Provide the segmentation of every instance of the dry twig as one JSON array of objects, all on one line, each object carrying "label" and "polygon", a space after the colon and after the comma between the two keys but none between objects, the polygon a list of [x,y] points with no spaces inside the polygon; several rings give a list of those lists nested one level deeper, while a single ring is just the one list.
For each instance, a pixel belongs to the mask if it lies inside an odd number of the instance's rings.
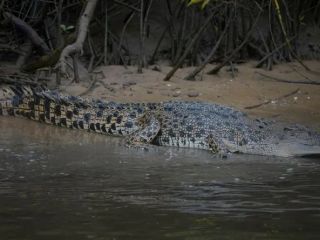
[{"label": "dry twig", "polygon": [[274,99],[268,100],[264,102],[257,104],[245,107],[245,109],[252,109],[257,108],[261,106],[266,105],[272,102],[281,100],[282,99],[289,97],[299,92],[300,89],[298,87],[297,89],[291,92],[281,96]]}]

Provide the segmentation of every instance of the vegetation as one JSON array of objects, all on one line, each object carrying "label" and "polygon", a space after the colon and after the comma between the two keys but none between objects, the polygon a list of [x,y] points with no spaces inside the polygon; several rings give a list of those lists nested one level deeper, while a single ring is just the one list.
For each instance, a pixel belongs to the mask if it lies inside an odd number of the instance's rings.
[{"label": "vegetation", "polygon": [[[146,0],[137,1],[133,0],[50,0],[0,0],[0,61],[14,61],[22,71],[33,72],[40,68],[47,67],[54,67],[63,76],[67,76],[72,70],[75,81],[79,81],[78,72],[80,68],[90,72],[97,66],[104,64],[138,65],[138,73],[150,64],[154,64],[160,59],[169,60],[174,69],[163,80],[169,80],[176,70],[182,66],[197,66],[194,72],[185,78],[192,81],[206,64],[214,62],[219,64],[207,74],[216,74],[223,66],[246,61],[250,59],[257,59],[257,67],[264,67],[271,70],[274,64],[295,60],[301,63],[307,69],[302,60],[305,55],[299,47],[299,38],[307,26],[320,26],[320,2],[316,0],[263,0],[259,1],[249,0],[164,0],[160,1]],[[138,52],[131,49],[128,44],[128,36],[133,36]],[[151,35],[154,37],[152,49],[145,47]]]}]

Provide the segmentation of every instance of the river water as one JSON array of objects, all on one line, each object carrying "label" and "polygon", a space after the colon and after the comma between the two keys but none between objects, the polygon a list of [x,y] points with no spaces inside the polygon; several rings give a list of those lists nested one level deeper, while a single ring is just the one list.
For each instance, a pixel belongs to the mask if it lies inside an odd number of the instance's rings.
[{"label": "river water", "polygon": [[158,147],[151,147],[146,150],[125,147],[122,139],[110,137],[78,131],[73,131],[21,119],[0,117],[0,240],[29,240],[38,239],[52,240],[113,239],[252,239],[320,239],[320,159],[289,159],[240,155],[234,155],[226,159],[218,159],[207,151]]}]

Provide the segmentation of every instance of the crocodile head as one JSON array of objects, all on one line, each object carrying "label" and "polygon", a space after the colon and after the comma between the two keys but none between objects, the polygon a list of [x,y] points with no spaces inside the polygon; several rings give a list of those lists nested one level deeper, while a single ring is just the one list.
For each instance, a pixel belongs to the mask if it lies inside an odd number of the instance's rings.
[{"label": "crocodile head", "polygon": [[320,134],[303,126],[297,125],[292,126],[280,128],[275,136],[279,138],[279,141],[274,148],[281,156],[303,156],[308,157],[306,156],[320,155]]},{"label": "crocodile head", "polygon": [[275,125],[260,132],[261,136],[259,138],[255,138],[255,141],[249,141],[245,144],[238,145],[233,142],[226,140],[222,141],[230,152],[237,152],[249,154],[265,155],[285,157],[303,157],[320,156],[320,134],[305,127],[297,125],[288,127],[286,127],[279,125]]},{"label": "crocodile head", "polygon": [[311,145],[297,142],[298,143],[290,142],[282,142],[274,146],[274,149],[275,155],[285,157],[305,157],[320,156],[320,146]]}]

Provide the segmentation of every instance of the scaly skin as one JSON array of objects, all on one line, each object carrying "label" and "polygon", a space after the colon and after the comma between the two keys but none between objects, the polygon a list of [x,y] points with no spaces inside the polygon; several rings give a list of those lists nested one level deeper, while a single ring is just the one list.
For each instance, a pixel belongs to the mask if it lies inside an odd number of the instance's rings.
[{"label": "scaly skin", "polygon": [[296,156],[320,154],[320,134],[301,126],[289,126],[261,119],[252,120],[243,113],[234,109],[220,105],[196,102],[131,103],[121,103],[84,100],[78,97],[65,96],[55,92],[27,87],[1,86],[0,91],[0,115],[9,115],[25,117],[34,120],[72,129],[80,129],[103,134],[118,136],[125,136],[130,144],[140,144],[151,143],[157,145],[195,148],[208,150],[218,154],[225,154],[231,152],[237,152],[250,154],[284,156]]}]

